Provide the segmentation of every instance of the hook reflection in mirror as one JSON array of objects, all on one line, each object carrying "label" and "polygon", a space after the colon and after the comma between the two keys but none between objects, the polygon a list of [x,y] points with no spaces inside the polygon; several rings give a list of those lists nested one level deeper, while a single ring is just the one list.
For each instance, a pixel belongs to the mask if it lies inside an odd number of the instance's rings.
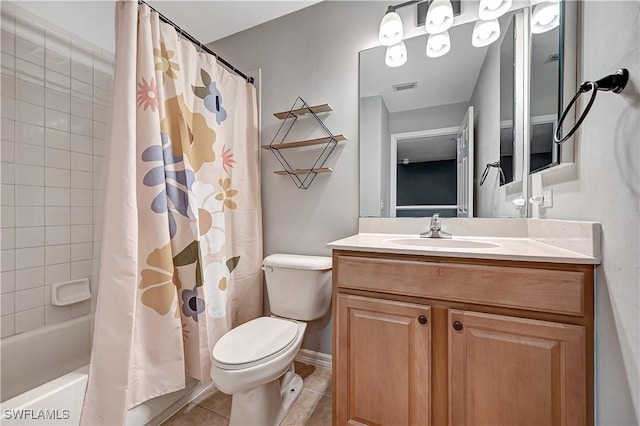
[{"label": "hook reflection in mirror", "polygon": [[[575,133],[586,117],[590,110],[596,98],[598,91],[611,91],[618,94],[623,91],[628,81],[629,73],[626,68],[621,68],[615,74],[610,74],[596,81],[587,81],[583,83],[562,114],[554,134],[554,142],[560,144],[566,141]],[[583,112],[572,128],[567,133],[564,137],[561,135],[562,125],[568,113],[579,97],[583,94],[592,91],[592,94]]]}]

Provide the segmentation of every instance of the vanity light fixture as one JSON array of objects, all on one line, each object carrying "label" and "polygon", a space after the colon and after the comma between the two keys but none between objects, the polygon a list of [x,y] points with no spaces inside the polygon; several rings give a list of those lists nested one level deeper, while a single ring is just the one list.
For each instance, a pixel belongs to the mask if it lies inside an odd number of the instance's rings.
[{"label": "vanity light fixture", "polygon": [[508,12],[512,6],[512,0],[480,0],[479,7],[478,15],[481,20],[488,21],[496,19]]},{"label": "vanity light fixture", "polygon": [[389,9],[382,19],[379,30],[379,44],[386,46],[391,46],[398,43],[403,40],[404,35],[403,28],[403,24],[399,14],[390,6]]},{"label": "vanity light fixture", "polygon": [[427,13],[425,23],[425,31],[430,34],[438,34],[447,30],[452,26],[454,13],[452,3],[448,0],[433,0],[430,4]]},{"label": "vanity light fixture", "polygon": [[450,51],[451,45],[450,37],[448,31],[445,31],[439,34],[430,34],[427,42],[426,51],[426,56],[433,58],[441,57]]},{"label": "vanity light fixture", "polygon": [[392,46],[387,47],[385,55],[385,64],[390,67],[398,67],[403,65],[407,60],[407,51],[405,43],[401,40],[400,42]]},{"label": "vanity light fixture", "polygon": [[475,23],[472,36],[472,45],[476,47],[484,47],[489,45],[496,41],[500,36],[500,28],[498,20],[494,19],[489,21],[482,21],[480,20]]},{"label": "vanity light fixture", "polygon": [[534,34],[540,34],[551,30],[555,28],[559,25],[560,17],[560,8],[558,2],[543,2],[534,7],[531,20],[531,32]]}]

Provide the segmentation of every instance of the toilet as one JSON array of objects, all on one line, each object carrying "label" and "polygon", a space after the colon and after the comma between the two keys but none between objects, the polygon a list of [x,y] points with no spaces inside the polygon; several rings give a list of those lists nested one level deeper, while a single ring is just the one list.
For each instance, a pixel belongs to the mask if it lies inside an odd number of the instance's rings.
[{"label": "toilet", "polygon": [[303,389],[302,378],[295,373],[293,362],[300,348],[308,321],[319,319],[328,312],[331,302],[332,283],[331,278],[332,259],[327,257],[286,254],[273,254],[266,257],[263,262],[268,298],[272,316],[256,318],[229,331],[214,345],[211,372],[213,381],[220,391],[232,395],[232,406],[229,425],[279,425]]}]

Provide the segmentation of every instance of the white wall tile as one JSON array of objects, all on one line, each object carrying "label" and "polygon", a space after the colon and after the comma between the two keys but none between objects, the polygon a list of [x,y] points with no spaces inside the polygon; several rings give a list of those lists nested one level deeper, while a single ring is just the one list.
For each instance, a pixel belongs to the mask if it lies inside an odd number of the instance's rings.
[{"label": "white wall tile", "polygon": [[15,311],[20,312],[44,306],[44,286],[18,291],[15,292]]},{"label": "white wall tile", "polygon": [[82,189],[92,189],[93,185],[92,180],[93,173],[73,170],[71,172],[71,188]]},{"label": "white wall tile", "polygon": [[93,224],[93,207],[72,207],[71,210],[71,225]]},{"label": "white wall tile", "polygon": [[42,85],[45,76],[44,67],[32,63],[15,57],[15,78],[17,79],[26,81],[36,85]]},{"label": "white wall tile", "polygon": [[93,151],[93,147],[92,138],[86,136],[71,134],[71,151],[78,152],[91,155]]},{"label": "white wall tile", "polygon": [[15,122],[15,141],[18,142],[33,145],[43,146],[45,138],[45,131],[43,127],[38,125],[21,122]]},{"label": "white wall tile", "polygon": [[45,49],[43,44],[39,45],[28,40],[26,40],[20,37],[15,37],[15,56],[22,59],[33,63],[40,66],[44,66]]},{"label": "white wall tile", "polygon": [[16,16],[15,28],[15,32],[16,36],[23,38],[41,46],[44,46],[45,40],[44,33],[45,35],[44,29],[42,26],[34,24],[32,20],[26,20],[20,16]]},{"label": "white wall tile", "polygon": [[45,222],[45,226],[54,226],[71,225],[71,209],[68,207],[46,207],[45,210],[46,215]]},{"label": "white wall tile", "polygon": [[70,170],[61,169],[53,168],[45,168],[45,186],[49,187],[70,188]]},{"label": "white wall tile", "polygon": [[15,184],[15,164],[11,163],[0,163],[0,183],[7,184]]},{"label": "white wall tile", "polygon": [[16,101],[16,120],[23,122],[37,125],[42,126],[44,125],[44,107],[20,101]]},{"label": "white wall tile", "polygon": [[9,206],[0,207],[0,227],[4,228],[15,227],[15,207]]},{"label": "white wall tile", "polygon": [[46,49],[45,56],[45,67],[56,72],[64,75],[69,76],[71,71],[70,64],[71,63],[69,57],[58,53],[51,49]]},{"label": "white wall tile", "polygon": [[0,301],[1,312],[0,312],[2,316],[14,313],[15,311],[15,293],[5,293],[0,296],[1,302]]},{"label": "white wall tile", "polygon": [[22,228],[16,228],[16,248],[34,248],[44,246],[44,237],[45,227],[24,227]]},{"label": "white wall tile", "polygon": [[[14,141],[15,131],[14,124],[14,120],[2,118],[0,122],[1,122],[0,133],[0,138],[4,141]],[[7,160],[2,160],[5,161]]]},{"label": "white wall tile", "polygon": [[87,300],[71,305],[70,306],[70,314],[71,318],[76,318],[80,316],[89,314],[91,310],[91,300]]},{"label": "white wall tile", "polygon": [[71,44],[70,37],[64,35],[57,32],[46,32],[46,37],[45,46],[47,50],[51,50],[61,55],[66,58],[71,58],[71,50],[70,52]]},{"label": "white wall tile", "polygon": [[51,89],[46,89],[45,98],[45,106],[52,109],[67,113],[70,113],[70,96],[61,92]]},{"label": "white wall tile", "polygon": [[92,143],[92,149],[93,147],[92,153],[94,156],[98,156],[103,157],[105,156],[105,145],[104,140],[100,139],[93,138]]},{"label": "white wall tile", "polygon": [[56,283],[63,282],[71,280],[71,272],[70,274],[71,267],[70,263],[64,263],[60,264],[50,265],[45,266],[45,284],[48,286]]},{"label": "white wall tile", "polygon": [[87,101],[71,96],[71,114],[88,119],[92,119],[93,114],[92,110],[92,106],[93,106],[92,102]]},{"label": "white wall tile", "polygon": [[71,134],[67,131],[64,131],[50,128],[46,128],[44,132],[45,134],[45,147],[52,148],[64,150],[70,150],[70,138]]},{"label": "white wall tile", "polygon": [[44,188],[41,186],[36,186],[16,185],[16,196],[15,200],[16,206],[43,206],[45,201],[44,192]]},{"label": "white wall tile", "polygon": [[71,240],[71,226],[47,226],[45,230],[45,245],[55,245],[70,244]]},{"label": "white wall tile", "polygon": [[0,206],[15,206],[15,189],[14,185],[4,184],[0,184]]},{"label": "white wall tile", "polygon": [[82,260],[84,261],[71,262],[71,279],[79,279],[93,276],[92,275],[93,269],[93,260]]},{"label": "white wall tile", "polygon": [[91,207],[93,204],[92,200],[93,200],[93,190],[77,189],[71,189],[71,207]]},{"label": "white wall tile", "polygon": [[10,292],[15,292],[15,271],[8,271],[0,273],[0,281],[1,293],[4,294]]},{"label": "white wall tile", "polygon": [[37,268],[32,268],[20,270],[16,270],[16,291],[18,291],[40,287],[44,287],[45,278],[45,272],[44,267],[39,267]]},{"label": "white wall tile", "polygon": [[96,104],[94,104],[93,112],[94,120],[104,123],[108,122],[108,108],[104,106]]},{"label": "white wall tile", "polygon": [[4,272],[8,271],[15,270],[15,249],[10,249],[8,250],[2,250],[0,255],[1,267],[1,271]]},{"label": "white wall tile", "polygon": [[21,101],[41,106],[45,105],[44,104],[44,87],[41,85],[37,85],[21,80],[16,80],[16,98]]},{"label": "white wall tile", "polygon": [[69,320],[71,318],[70,313],[70,306],[61,306],[45,305],[45,324],[50,325],[55,324]]},{"label": "white wall tile", "polygon": [[93,124],[93,137],[96,138],[101,139],[105,139],[106,137],[106,125],[103,123],[99,123],[101,122],[94,121]]},{"label": "white wall tile", "polygon": [[46,72],[46,81],[45,85],[46,87],[63,93],[70,96],[70,81],[69,77],[54,71],[47,69]]},{"label": "white wall tile", "polygon": [[4,162],[11,162],[11,163],[15,161],[15,142],[2,140],[0,143],[0,159]]},{"label": "white wall tile", "polygon": [[45,207],[15,207],[16,219],[16,227],[24,227],[43,226],[45,223]]},{"label": "white wall tile", "polygon": [[93,170],[93,159],[92,155],[85,154],[76,152],[71,152],[71,170],[77,170],[81,171],[90,172]]},{"label": "white wall tile", "polygon": [[28,248],[16,249],[16,257],[15,264],[16,270],[19,269],[33,268],[35,267],[44,266],[44,247],[34,247],[32,248]]},{"label": "white wall tile", "polygon": [[[86,60],[87,64],[76,62],[76,60],[72,60],[71,67],[71,75],[73,79],[79,80],[86,83],[93,84],[93,57],[87,56]],[[72,59],[76,50],[76,48],[72,52]],[[91,66],[88,65],[89,61],[90,61]]]},{"label": "white wall tile", "polygon": [[85,243],[93,241],[93,225],[75,225],[71,227],[71,243]]},{"label": "white wall tile", "polygon": [[0,228],[0,249],[4,250],[11,249],[15,248],[15,228]]},{"label": "white wall tile", "polygon": [[15,14],[7,8],[5,3],[0,10],[2,12],[0,16],[1,22],[0,20],[0,25],[2,30],[10,34],[15,34]]},{"label": "white wall tile", "polygon": [[84,260],[89,260],[93,258],[93,242],[83,243],[71,244],[71,262],[81,261]]},{"label": "white wall tile", "polygon": [[39,166],[35,166],[20,164],[16,164],[16,170],[15,183],[19,185],[27,185],[40,186],[44,185],[44,167]]},{"label": "white wall tile", "polygon": [[12,33],[7,32],[3,29],[0,35],[1,43],[1,47],[0,51],[11,55],[15,55],[15,37]]},{"label": "white wall tile", "polygon": [[15,313],[15,330],[16,334],[29,331],[33,329],[39,328],[44,326],[44,307],[42,306],[37,308]]},{"label": "white wall tile", "polygon": [[107,90],[99,88],[100,87],[94,87],[93,96],[93,101],[101,105],[108,106],[110,103],[111,96],[111,92]]},{"label": "white wall tile", "polygon": [[22,164],[40,166],[44,166],[44,148],[40,146],[31,145],[19,143],[16,146],[16,156],[15,160],[17,164]]},{"label": "white wall tile", "polygon": [[90,84],[75,79],[71,79],[71,90],[74,97],[90,102],[94,101],[93,100],[92,92],[94,87]]},{"label": "white wall tile", "polygon": [[106,73],[102,71],[95,69],[94,72],[94,86],[110,91],[112,82],[112,75]]},{"label": "white wall tile", "polygon": [[0,109],[1,117],[3,118],[12,120],[15,119],[15,101],[13,98],[7,97],[3,95],[1,98]]},{"label": "white wall tile", "polygon": [[1,73],[0,78],[0,91],[2,94],[2,96],[10,97],[11,98],[15,98],[15,78]]},{"label": "white wall tile", "polygon": [[15,56],[5,53],[1,53],[0,58],[0,69],[1,73],[13,77],[15,74]]},{"label": "white wall tile", "polygon": [[46,264],[49,265],[65,263],[69,263],[71,259],[71,245],[58,245],[56,246],[46,246],[45,250],[46,252],[45,256]]},{"label": "white wall tile", "polygon": [[1,338],[9,337],[15,334],[15,314],[8,314],[0,317],[1,329]]},{"label": "white wall tile", "polygon": [[67,132],[70,130],[70,115],[66,113],[56,110],[48,108],[45,108],[45,125],[47,128],[51,128]]},{"label": "white wall tile", "polygon": [[60,168],[65,169],[69,169],[70,167],[71,156],[69,151],[55,149],[49,148],[45,148],[45,163],[46,167]]},{"label": "white wall tile", "polygon": [[47,206],[70,206],[71,194],[71,190],[68,188],[46,187],[45,204]]},{"label": "white wall tile", "polygon": [[92,128],[92,120],[87,119],[77,116],[71,115],[71,132],[77,134],[88,136],[92,136],[93,131]]}]

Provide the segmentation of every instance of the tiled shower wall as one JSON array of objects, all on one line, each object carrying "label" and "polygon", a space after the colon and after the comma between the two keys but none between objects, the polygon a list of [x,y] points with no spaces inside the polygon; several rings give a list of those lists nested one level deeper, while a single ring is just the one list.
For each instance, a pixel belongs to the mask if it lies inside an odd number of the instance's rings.
[{"label": "tiled shower wall", "polygon": [[[113,55],[11,4],[3,2],[1,30],[1,151],[0,155],[1,241],[1,337],[5,337],[70,319],[91,312],[91,300],[63,307],[50,305],[51,284],[92,276],[99,249],[101,192],[100,187],[106,125],[110,101]],[[96,291],[96,282],[92,279],[92,294]]]}]

